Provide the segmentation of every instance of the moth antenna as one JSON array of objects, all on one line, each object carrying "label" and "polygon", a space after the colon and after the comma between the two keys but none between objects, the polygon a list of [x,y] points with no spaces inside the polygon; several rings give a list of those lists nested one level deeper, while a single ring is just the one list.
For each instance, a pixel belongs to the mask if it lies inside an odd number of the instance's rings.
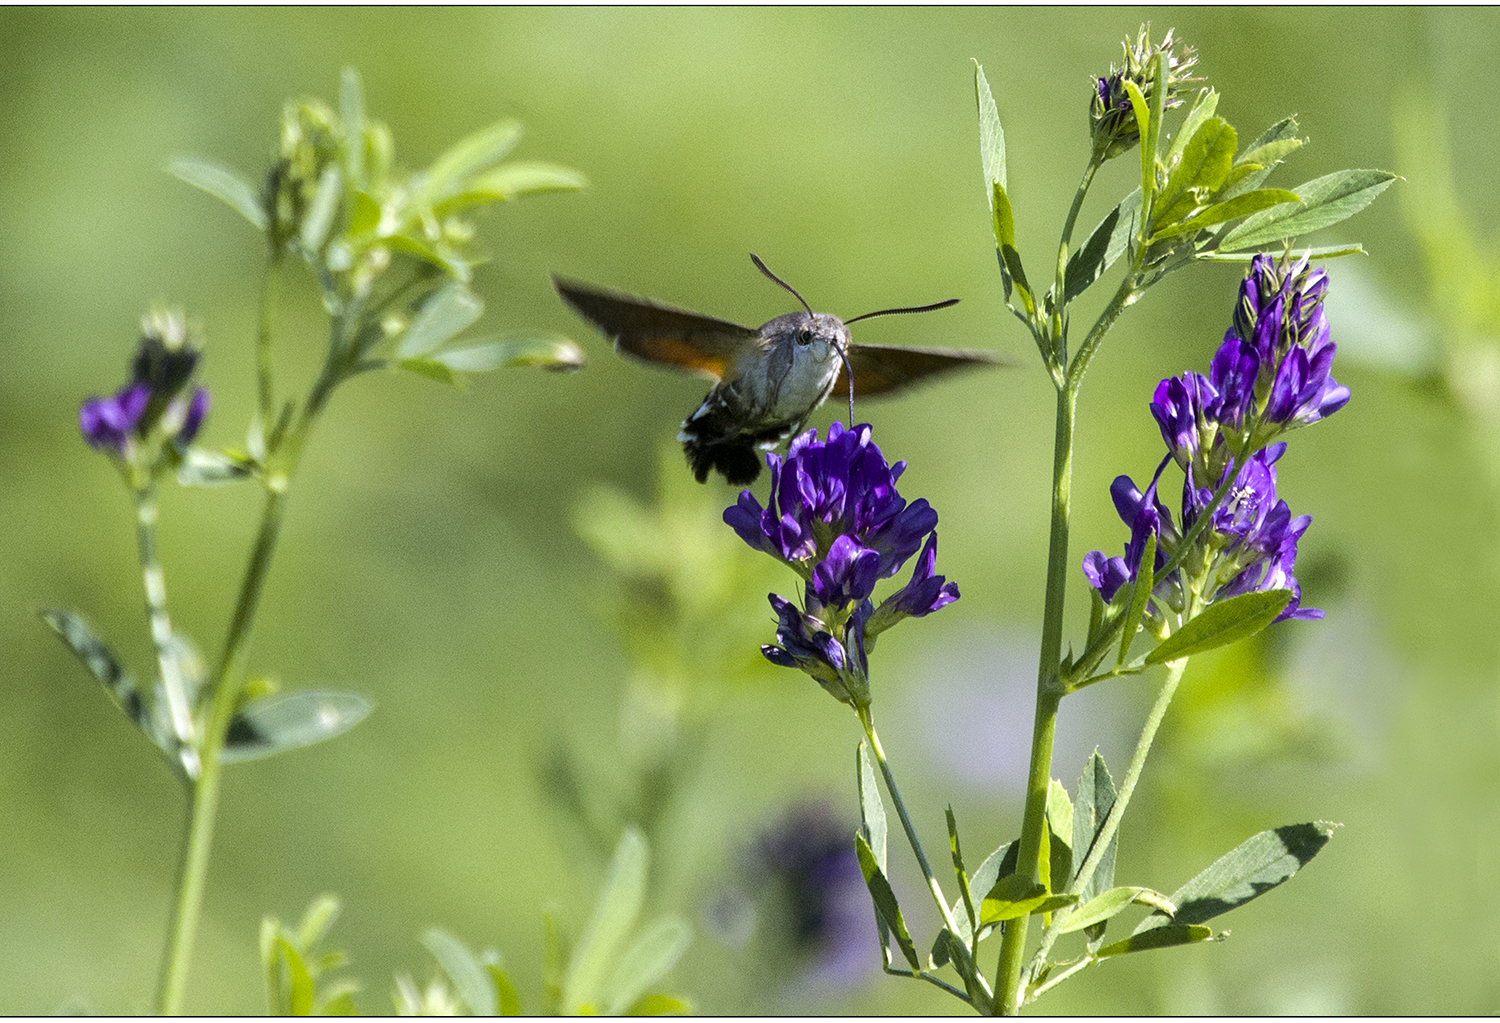
[{"label": "moth antenna", "polygon": [[756,254],[751,253],[750,257],[757,268],[768,278],[796,297],[810,315],[814,315],[812,309],[799,293],[787,283],[772,272]]},{"label": "moth antenna", "polygon": [[931,304],[915,307],[907,307],[886,309],[864,314],[844,321],[846,325],[866,319],[884,315],[917,313],[942,309],[958,304],[959,299],[955,298]]}]

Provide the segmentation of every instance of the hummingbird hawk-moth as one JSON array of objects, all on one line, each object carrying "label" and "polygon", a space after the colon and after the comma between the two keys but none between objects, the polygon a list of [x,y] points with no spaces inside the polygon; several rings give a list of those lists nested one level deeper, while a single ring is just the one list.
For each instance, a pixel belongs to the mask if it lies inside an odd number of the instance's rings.
[{"label": "hummingbird hawk-moth", "polygon": [[757,452],[776,448],[802,429],[812,412],[836,391],[849,391],[851,426],[854,398],[896,392],[934,374],[1004,362],[984,351],[860,344],[852,341],[848,325],[876,316],[930,311],[955,305],[958,298],[923,306],[879,310],[844,321],[828,313],[815,313],[798,292],[771,272],[755,254],[750,257],[763,274],[795,296],[804,309],[774,318],[758,328],[749,328],[645,299],[553,276],[554,285],[564,301],[614,343],[616,351],[636,359],[706,377],[716,382],[698,409],[683,422],[679,436],[696,479],[702,484],[715,469],[732,485],[748,485],[758,477],[763,461]]}]

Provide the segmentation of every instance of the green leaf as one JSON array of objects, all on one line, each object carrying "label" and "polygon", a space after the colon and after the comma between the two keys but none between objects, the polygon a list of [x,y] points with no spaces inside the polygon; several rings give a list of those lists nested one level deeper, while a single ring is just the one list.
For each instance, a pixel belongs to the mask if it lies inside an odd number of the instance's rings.
[{"label": "green leaf", "polygon": [[1140,139],[1140,185],[1143,197],[1154,197],[1155,183],[1155,152],[1151,144],[1150,130],[1155,127],[1152,123],[1151,111],[1143,94],[1135,82],[1125,77],[1122,82],[1132,106],[1136,120]]},{"label": "green leaf", "polygon": [[1002,184],[996,183],[993,187],[993,225],[1007,298],[1008,300],[1013,286],[1019,294],[1022,305],[1028,315],[1035,314],[1035,302],[1022,263],[1020,254],[1014,243],[1014,220],[1011,206]]},{"label": "green leaf", "polygon": [[325,938],[340,912],[340,902],[334,895],[325,894],[314,900],[305,911],[297,929],[295,940],[295,946],[305,952],[310,952],[314,946]]},{"label": "green leaf", "polygon": [[1152,238],[1153,242],[1198,231],[1284,203],[1300,203],[1300,198],[1295,193],[1281,189],[1261,189],[1244,193],[1225,201],[1211,205],[1195,216],[1157,232]]},{"label": "green leaf", "polygon": [[400,360],[391,364],[395,367],[461,390],[464,385],[463,379],[451,369],[441,363],[423,358],[413,358]]},{"label": "green leaf", "polygon": [[1073,843],[1073,807],[1065,787],[1056,779],[1051,779],[1049,784],[1046,817],[1049,833],[1049,841],[1051,889],[1057,891],[1065,889],[1072,878],[1074,861]]},{"label": "green leaf", "polygon": [[861,815],[861,835],[870,849],[880,870],[886,870],[887,818],[879,791],[873,760],[865,740],[861,740],[857,750],[857,785]]},{"label": "green leaf", "polygon": [[[1080,779],[1074,804],[1074,821],[1073,844],[1075,867],[1075,876],[1088,857],[1116,799],[1116,791],[1112,778],[1102,757],[1096,749],[1087,763]],[[1112,886],[1118,839],[1118,828],[1099,861],[1089,882],[1078,891],[1080,899],[1086,902]]]},{"label": "green leaf", "polygon": [[[1289,252],[1289,258],[1295,260],[1306,258],[1313,260],[1326,259],[1355,254],[1367,254],[1360,243],[1351,243],[1351,244],[1294,249]],[[1251,262],[1260,253],[1255,250],[1242,252],[1228,253],[1215,250],[1199,253],[1195,258],[1210,262],[1222,262],[1245,263]]]},{"label": "green leaf", "polygon": [[976,98],[978,110],[981,156],[987,196],[993,204],[993,187],[998,184],[1003,190],[1006,186],[1005,140],[995,101],[981,65],[974,60]]},{"label": "green leaf", "polygon": [[558,335],[512,336],[457,348],[445,349],[427,354],[422,361],[437,364],[457,372],[481,372],[502,368],[538,367],[556,371],[570,371],[580,369],[586,362],[583,352],[574,341]]},{"label": "green leaf", "polygon": [[507,118],[464,138],[439,157],[424,174],[419,192],[419,202],[430,205],[438,203],[464,190],[472,178],[498,164],[515,146],[522,134],[521,123]]},{"label": "green leaf", "polygon": [[1166,166],[1175,166],[1182,157],[1188,144],[1196,135],[1202,124],[1214,115],[1219,97],[1218,93],[1211,88],[1204,88],[1199,90],[1193,106],[1186,117],[1166,155]]},{"label": "green leaf", "polygon": [[268,223],[267,214],[256,189],[232,171],[213,162],[191,157],[177,157],[169,162],[167,169],[172,175],[220,200],[238,212],[259,231],[265,231]]},{"label": "green leaf", "polygon": [[462,941],[443,929],[434,927],[423,933],[421,941],[451,980],[458,995],[474,1015],[491,1016],[496,1014],[496,992],[489,973],[483,968],[473,954]]},{"label": "green leaf", "polygon": [[615,850],[608,876],[592,916],[574,952],[562,985],[562,1005],[564,1014],[576,1014],[586,1004],[598,1008],[601,1004],[602,987],[611,967],[617,960],[621,945],[634,923],[644,902],[649,854],[645,840],[635,828],[627,827]]},{"label": "green leaf", "polygon": [[324,168],[313,199],[303,219],[299,236],[302,249],[311,254],[320,252],[328,239],[342,196],[342,173],[337,165],[331,164]]},{"label": "green leaf", "polygon": [[321,1014],[327,1016],[355,1016],[359,1015],[352,996],[353,990],[345,990],[326,1000],[321,1009]]},{"label": "green leaf", "polygon": [[1223,200],[1259,188],[1281,160],[1303,144],[1303,140],[1296,138],[1298,124],[1294,118],[1288,117],[1270,127],[1253,141],[1247,151],[1237,160],[1237,164],[1252,163],[1261,164],[1261,169],[1251,171],[1231,184],[1219,198]]},{"label": "green leaf", "polygon": [[1084,246],[1070,256],[1065,273],[1065,295],[1069,301],[1081,294],[1101,276],[1127,251],[1138,230],[1137,220],[1141,202],[1141,193],[1138,188],[1120,202],[1094,229]]},{"label": "green leaf", "polygon": [[1109,920],[1132,904],[1145,899],[1153,906],[1171,905],[1167,897],[1145,888],[1127,886],[1112,888],[1096,896],[1076,909],[1059,929],[1059,933],[1071,933]]},{"label": "green leaf", "polygon": [[40,616],[62,639],[88,670],[103,686],[113,701],[132,723],[157,745],[165,750],[166,737],[160,734],[151,716],[151,712],[133,676],[123,668],[107,646],[82,617],[66,609],[52,608],[41,611]]},{"label": "green leaf", "polygon": [[1075,903],[1079,900],[1074,895],[1050,894],[1045,885],[1034,883],[1025,875],[1013,874],[1000,880],[984,898],[980,911],[980,925],[988,925],[1033,914],[1046,913]]},{"label": "green leaf", "polygon": [[315,992],[314,983],[302,957],[294,946],[284,937],[278,936],[275,940],[277,950],[288,969],[290,984],[286,996],[287,1015],[304,1016],[311,1014]]},{"label": "green leaf", "polygon": [[972,928],[978,923],[967,873],[964,862],[954,813],[951,804],[946,807],[946,818],[950,842],[950,854],[960,892],[960,900],[964,909],[964,921],[970,925],[970,933],[966,938],[972,935]]},{"label": "green leaf", "polygon": [[404,333],[396,351],[397,358],[403,360],[423,356],[429,357],[444,343],[477,321],[483,313],[484,303],[461,283],[451,283],[432,294],[425,302]]},{"label": "green leaf", "polygon": [[1259,833],[1226,854],[1170,896],[1177,909],[1175,917],[1154,913],[1141,922],[1135,933],[1139,935],[1163,928],[1168,924],[1199,924],[1259,897],[1292,877],[1321,850],[1339,825],[1320,821],[1281,827]]},{"label": "green leaf", "polygon": [[1283,241],[1341,222],[1364,208],[1389,186],[1396,176],[1386,171],[1372,170],[1344,170],[1323,176],[1295,187],[1293,191],[1303,199],[1303,205],[1299,207],[1290,204],[1274,207],[1251,216],[1226,235],[1219,248],[1240,249],[1253,248]]},{"label": "green leaf", "polygon": [[1170,947],[1210,940],[1213,936],[1211,928],[1199,925],[1170,925],[1137,934],[1104,947],[1093,954],[1097,958],[1103,958],[1160,948]]},{"label": "green leaf", "polygon": [[1197,203],[1194,193],[1210,195],[1222,186],[1230,171],[1238,144],[1237,133],[1223,118],[1213,117],[1204,121],[1182,151],[1181,159],[1173,168],[1153,211],[1152,223],[1164,227],[1187,215]]},{"label": "green leaf", "polygon": [[921,970],[921,964],[913,941],[902,916],[897,900],[869,845],[862,834],[856,833],[856,850],[860,867],[878,914],[894,934],[901,951],[913,970]]},{"label": "green leaf", "polygon": [[225,451],[215,451],[193,447],[186,451],[176,473],[180,485],[211,487],[239,481],[253,476],[257,464],[250,458]]},{"label": "green leaf", "polygon": [[367,717],[373,708],[365,698],[355,693],[333,690],[308,690],[257,700],[241,708],[236,714],[230,726],[221,758],[226,763],[250,761],[315,744],[342,734]]},{"label": "green leaf", "polygon": [[282,998],[280,964],[277,941],[281,933],[281,926],[278,918],[268,915],[262,919],[259,935],[259,944],[266,998],[267,1014],[276,1015],[285,1013]]},{"label": "green leaf", "polygon": [[1154,568],[1156,549],[1156,533],[1149,534],[1139,562],[1135,567],[1136,577],[1132,585],[1131,597],[1123,624],[1116,669],[1122,667],[1126,662],[1133,639],[1140,628],[1154,587]]},{"label": "green leaf", "polygon": [[344,148],[343,154],[348,178],[352,188],[363,188],[366,183],[364,168],[365,145],[364,136],[365,121],[362,83],[357,70],[351,67],[343,69],[341,77],[340,104],[340,116],[342,124]]},{"label": "green leaf", "polygon": [[511,200],[526,195],[578,190],[588,186],[588,179],[580,172],[554,164],[536,161],[518,161],[503,165],[473,178],[456,194],[434,206],[434,214],[443,216],[473,207]]},{"label": "green leaf", "polygon": [[545,910],[543,914],[544,938],[544,958],[542,982],[542,1015],[560,1015],[562,1010],[564,975],[567,956],[564,939],[561,934],[554,913]]},{"label": "green leaf", "polygon": [[498,1009],[498,1014],[502,1016],[518,1016],[523,1014],[518,991],[507,970],[498,962],[486,963],[486,969],[490,976]]},{"label": "green leaf", "polygon": [[1294,596],[1291,590],[1278,589],[1242,594],[1223,601],[1215,602],[1168,637],[1146,656],[1145,665],[1160,664],[1215,648],[1258,633],[1277,618]]},{"label": "green leaf", "polygon": [[636,1003],[647,989],[662,979],[680,959],[691,941],[692,929],[679,918],[669,917],[658,921],[637,938],[618,961],[604,990],[605,1013],[618,1016]]},{"label": "green leaf", "polygon": [[689,1015],[693,1013],[692,1004],[686,999],[678,996],[666,994],[650,994],[643,997],[627,1010],[625,1014],[631,1016],[668,1016]]}]

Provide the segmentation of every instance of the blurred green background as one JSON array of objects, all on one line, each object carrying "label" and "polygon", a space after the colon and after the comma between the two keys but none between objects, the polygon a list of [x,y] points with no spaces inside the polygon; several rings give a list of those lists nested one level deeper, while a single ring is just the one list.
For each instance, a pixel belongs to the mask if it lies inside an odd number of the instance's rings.
[{"label": "blurred green background", "polygon": [[[433,923],[504,952],[532,1006],[540,983],[541,911],[551,904],[576,934],[601,879],[602,853],[556,799],[555,766],[571,757],[606,812],[654,712],[626,698],[641,673],[617,576],[575,529],[603,500],[654,508],[664,492],[683,522],[710,523],[734,492],[692,486],[669,441],[704,386],[619,360],[553,296],[551,270],[755,325],[789,306],[745,258],[753,249],[819,307],[842,315],[961,296],[957,310],[860,326],[864,341],[990,347],[1019,368],[945,383],[865,411],[887,456],[911,462],[902,490],[940,510],[944,570],[964,600],[883,642],[872,669],[883,737],[930,849],[943,848],[941,805],[953,801],[974,860],[1018,830],[1045,555],[1052,398],[1026,337],[1002,305],[977,156],[971,56],[984,64],[1004,120],[1021,251],[1044,266],[1086,155],[1087,86],[1144,20],[1189,42],[1243,140],[1291,112],[1312,141],[1271,183],[1286,186],[1344,167],[1385,167],[1406,175],[1369,210],[1314,242],[1361,240],[1372,255],[1332,263],[1333,330],[1352,404],[1328,423],[1295,436],[1281,473],[1284,497],[1316,521],[1302,544],[1304,600],[1329,614],[1193,665],[1123,833],[1119,879],[1170,891],[1254,830],[1317,818],[1346,825],[1296,882],[1224,919],[1230,941],[1110,962],[1057,989],[1042,1012],[1467,1013],[1500,1011],[1500,685],[1500,444],[1500,260],[1496,256],[1500,17],[1494,10],[122,10],[6,9],[0,16],[0,779],[0,1012],[147,1010],[167,921],[185,801],[173,777],[34,614],[51,603],[80,609],[138,666],[149,662],[128,502],[107,464],[78,439],[78,402],[119,385],[142,311],[156,300],[181,305],[204,326],[211,443],[240,445],[253,402],[251,348],[262,243],[232,212],[162,173],[174,154],[210,156],[257,178],[268,164],[283,100],[304,94],[336,101],[340,68],[360,68],[370,111],[394,129],[398,163],[420,167],[461,136],[508,115],[529,128],[517,155],[578,167],[593,188],[496,208],[483,222],[485,328],[555,328],[581,341],[591,365],[573,376],[520,372],[478,378],[463,395],[408,375],[366,376],[340,391],[305,460],[259,624],[252,663],[290,686],[335,685],[367,693],[377,712],[346,738],[229,773],[188,1005],[201,1013],[261,1011],[256,929],[267,911],[290,919],[323,890],[346,902],[333,939],[351,952],[364,1011],[386,1011],[393,971],[431,972],[416,935]],[[761,666],[754,644],[772,638],[764,592],[789,581],[741,559],[730,531],[667,532],[741,574],[700,634],[707,650],[675,713],[695,748],[655,829],[655,904],[695,919],[741,868],[747,843],[796,800],[824,799],[852,822],[855,721],[802,675]],[[1106,490],[1116,473],[1149,474],[1162,443],[1145,405],[1159,377],[1205,366],[1228,321],[1239,269],[1220,264],[1177,273],[1123,318],[1095,365],[1082,399],[1072,559],[1125,542]],[[259,504],[250,488],[166,493],[161,537],[175,622],[212,652],[220,641]],[[946,1012],[961,1007],[931,988],[869,974],[853,985],[794,983],[702,926],[673,980],[703,1011]],[[1120,774],[1152,688],[1149,681],[1123,681],[1065,704],[1054,772],[1071,785],[1095,742]],[[284,364],[313,366],[324,341],[315,289],[289,284],[277,328]],[[1100,175],[1085,226],[1131,187],[1132,159]],[[917,873],[896,848],[897,889],[918,906]]]}]

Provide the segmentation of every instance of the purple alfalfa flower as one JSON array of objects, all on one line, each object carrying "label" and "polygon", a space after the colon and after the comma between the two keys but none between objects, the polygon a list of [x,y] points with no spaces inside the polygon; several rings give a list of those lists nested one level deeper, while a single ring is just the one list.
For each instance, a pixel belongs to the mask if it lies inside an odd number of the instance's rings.
[{"label": "purple alfalfa flower", "polygon": [[85,440],[96,450],[113,452],[117,456],[124,456],[128,441],[135,434],[145,412],[151,396],[150,388],[145,384],[133,383],[127,385],[113,396],[105,398],[89,398],[80,406],[79,418],[80,430]]},{"label": "purple alfalfa flower", "polygon": [[921,547],[923,537],[936,525],[937,515],[922,498],[908,506],[895,487],[906,463],[887,465],[866,424],[847,430],[837,421],[830,426],[826,441],[818,441],[816,429],[794,438],[784,459],[773,454],[766,456],[773,480],[767,506],[763,508],[749,491],[742,492],[736,506],[726,511],[724,519],[750,546],[772,554],[796,568],[805,578],[811,578],[813,565],[827,556],[836,537],[846,535],[879,554],[878,578],[890,577]]},{"label": "purple alfalfa flower", "polygon": [[[777,644],[762,646],[762,653],[775,664],[805,671],[835,697],[859,709],[869,705],[867,647],[880,632],[904,618],[924,616],[958,599],[958,587],[935,573],[937,513],[922,498],[908,504],[895,486],[906,466],[904,462],[888,465],[865,424],[848,430],[835,421],[822,442],[814,429],[794,438],[785,457],[767,456],[772,478],[768,505],[764,508],[747,489],[723,518],[747,544],[792,566],[804,580],[804,607],[773,594],[769,597],[778,617]],[[871,597],[878,580],[894,575],[918,551],[922,552],[909,583],[875,610]]]},{"label": "purple alfalfa flower", "polygon": [[912,576],[907,585],[885,599],[869,618],[864,630],[865,641],[870,643],[881,632],[907,617],[923,617],[959,599],[960,595],[956,584],[935,573],[937,538],[934,530],[916,561]]},{"label": "purple alfalfa flower", "polygon": [[1171,457],[1162,461],[1145,493],[1140,491],[1129,476],[1120,475],[1111,484],[1111,495],[1118,514],[1132,532],[1123,557],[1107,557],[1100,551],[1093,551],[1084,558],[1083,571],[1091,586],[1097,590],[1106,603],[1110,602],[1123,585],[1134,580],[1148,539],[1152,536],[1157,537],[1157,548],[1152,568],[1154,572],[1164,566],[1171,546],[1178,536],[1171,515],[1158,496],[1157,489],[1161,473]]},{"label": "purple alfalfa flower", "polygon": [[80,429],[86,441],[94,448],[124,459],[129,454],[131,440],[145,441],[158,427],[180,449],[186,447],[197,434],[210,407],[209,393],[202,387],[195,388],[190,395],[185,393],[200,356],[181,317],[174,314],[157,313],[146,318],[140,343],[130,362],[131,381],[111,398],[90,398],[81,405],[79,416]]}]

